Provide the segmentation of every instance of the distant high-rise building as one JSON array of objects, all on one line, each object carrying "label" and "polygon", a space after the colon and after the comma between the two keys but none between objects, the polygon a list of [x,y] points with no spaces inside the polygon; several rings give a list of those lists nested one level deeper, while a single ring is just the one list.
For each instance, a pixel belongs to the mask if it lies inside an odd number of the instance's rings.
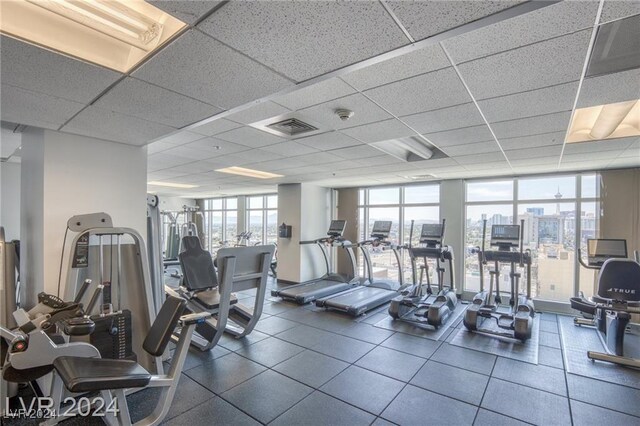
[{"label": "distant high-rise building", "polygon": [[531,207],[533,208],[528,208],[526,209],[527,213],[530,213],[534,215],[535,216],[543,216],[544,214],[544,208],[536,207]]}]

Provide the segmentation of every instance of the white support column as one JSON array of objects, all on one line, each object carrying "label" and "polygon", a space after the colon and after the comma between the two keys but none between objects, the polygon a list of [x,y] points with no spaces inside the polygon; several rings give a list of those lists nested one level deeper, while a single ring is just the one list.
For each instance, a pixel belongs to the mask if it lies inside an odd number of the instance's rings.
[{"label": "white support column", "polygon": [[[107,212],[116,226],[133,228],[146,238],[146,174],[147,152],[146,147],[133,146],[42,129],[28,129],[23,135],[21,182],[21,236],[24,243],[24,254],[21,258],[21,269],[27,293],[27,306],[34,303],[38,292],[43,291],[56,294],[62,249],[67,220],[73,215],[97,212]],[[62,284],[66,273],[62,270]]]}]

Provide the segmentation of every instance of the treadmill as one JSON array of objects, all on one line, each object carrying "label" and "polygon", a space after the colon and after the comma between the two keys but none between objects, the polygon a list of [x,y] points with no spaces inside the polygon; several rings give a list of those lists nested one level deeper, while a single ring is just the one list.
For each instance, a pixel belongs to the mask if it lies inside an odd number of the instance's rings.
[{"label": "treadmill", "polygon": [[298,284],[292,285],[282,289],[275,289],[270,292],[272,296],[295,302],[299,304],[305,304],[334,294],[339,293],[351,288],[358,283],[357,279],[330,272],[329,258],[328,253],[328,247],[337,246],[345,249],[352,265],[353,277],[356,277],[356,262],[352,243],[342,236],[346,226],[346,220],[332,220],[327,235],[327,236],[319,239],[306,241],[300,241],[300,245],[307,244],[315,244],[319,246],[322,252],[326,268],[326,273],[321,277],[317,279]]},{"label": "treadmill", "polygon": [[[401,262],[399,251],[400,247],[390,243],[388,239],[392,225],[392,221],[376,221],[374,223],[370,239],[358,243],[357,246],[361,249],[367,274],[367,280],[363,280],[361,285],[332,296],[316,299],[316,306],[344,312],[354,316],[358,316],[370,310],[380,306],[390,301],[397,296],[404,286]],[[371,261],[369,247],[381,247],[393,250],[398,264],[399,274],[399,282],[385,279],[374,280]]]}]

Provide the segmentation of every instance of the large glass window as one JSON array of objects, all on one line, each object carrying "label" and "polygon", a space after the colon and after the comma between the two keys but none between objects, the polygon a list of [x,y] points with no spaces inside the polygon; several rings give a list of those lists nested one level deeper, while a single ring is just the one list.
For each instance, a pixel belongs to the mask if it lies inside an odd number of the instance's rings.
[{"label": "large glass window", "polygon": [[218,248],[230,240],[234,240],[237,233],[237,197],[230,198],[220,198],[204,200],[204,235],[200,237],[205,249],[211,252],[215,252]]},{"label": "large glass window", "polygon": [[[388,220],[392,222],[392,226],[389,239],[393,244],[403,245],[409,243],[412,220],[414,225],[413,236],[413,244],[418,242],[422,224],[439,222],[439,201],[440,195],[439,184],[429,184],[427,185],[415,185],[399,187],[387,187],[363,189],[359,190],[359,224],[360,240],[368,239],[375,221],[380,220]],[[405,251],[401,251],[401,268],[398,268],[397,259],[391,250],[370,250],[374,276],[378,278],[385,278],[397,280],[401,269],[404,279],[408,282],[411,278],[411,268],[409,255]],[[360,274],[364,273],[364,267],[360,251],[358,251]]]},{"label": "large glass window", "polygon": [[532,296],[539,299],[565,302],[580,289],[588,295],[593,295],[593,274],[579,267],[577,259],[577,247],[585,247],[587,239],[597,237],[598,186],[599,180],[596,174],[584,174],[525,178],[504,180],[467,182],[466,186],[465,269],[465,291],[478,291],[481,269],[473,249],[481,244],[483,223],[486,219],[486,241],[489,241],[491,224],[524,224],[523,248],[532,252]]},{"label": "large glass window", "polygon": [[274,194],[264,195],[247,197],[247,228],[251,235],[249,245],[277,243],[277,201],[278,197]]}]

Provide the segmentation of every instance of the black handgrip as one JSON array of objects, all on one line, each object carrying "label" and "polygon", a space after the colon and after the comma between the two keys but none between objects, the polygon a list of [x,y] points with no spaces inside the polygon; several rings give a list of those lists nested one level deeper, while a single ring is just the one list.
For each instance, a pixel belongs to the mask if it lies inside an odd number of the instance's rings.
[{"label": "black handgrip", "polygon": [[570,299],[571,307],[581,312],[592,315],[595,315],[597,311],[597,305],[587,300],[580,297],[572,297]]},{"label": "black handgrip", "polygon": [[88,288],[91,284],[92,283],[91,279],[85,279],[80,288],[74,300],[74,303],[78,303],[81,301],[85,294]]}]

